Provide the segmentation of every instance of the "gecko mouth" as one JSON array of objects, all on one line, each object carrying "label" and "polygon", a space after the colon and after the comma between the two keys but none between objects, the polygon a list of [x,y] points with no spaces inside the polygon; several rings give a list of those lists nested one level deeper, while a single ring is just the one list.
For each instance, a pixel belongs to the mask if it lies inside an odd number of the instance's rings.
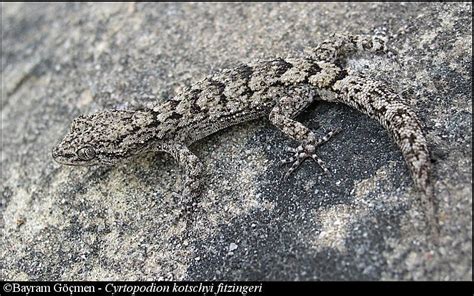
[{"label": "gecko mouth", "polygon": [[60,150],[57,146],[52,149],[51,154],[54,161],[58,163],[63,165],[74,166],[102,166],[100,165],[108,166],[113,165],[115,162],[109,159],[100,159],[96,157],[88,160],[82,159],[80,157],[77,153],[65,152]]},{"label": "gecko mouth", "polygon": [[54,158],[53,156],[54,161],[58,163],[63,165],[74,166],[91,166],[98,165],[98,163],[89,161],[73,160],[63,157],[60,157],[62,156]]},{"label": "gecko mouth", "polygon": [[59,147],[54,147],[51,153],[52,157],[57,163],[65,165],[75,166],[79,166],[90,165],[90,163],[78,160],[76,154],[72,153],[61,153],[58,148]]}]

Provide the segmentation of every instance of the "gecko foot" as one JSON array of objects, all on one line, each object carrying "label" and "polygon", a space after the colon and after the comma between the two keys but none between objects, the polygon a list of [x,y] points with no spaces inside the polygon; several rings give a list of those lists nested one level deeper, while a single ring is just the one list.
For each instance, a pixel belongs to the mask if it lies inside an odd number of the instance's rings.
[{"label": "gecko foot", "polygon": [[291,164],[291,166],[283,177],[285,181],[306,159],[310,158],[314,160],[321,168],[325,174],[330,174],[329,170],[328,170],[324,161],[315,153],[316,147],[317,147],[325,143],[335,135],[341,131],[341,129],[337,129],[331,131],[321,138],[317,140],[313,143],[299,146],[296,148],[287,147],[287,151],[294,155],[280,162],[283,164]]}]

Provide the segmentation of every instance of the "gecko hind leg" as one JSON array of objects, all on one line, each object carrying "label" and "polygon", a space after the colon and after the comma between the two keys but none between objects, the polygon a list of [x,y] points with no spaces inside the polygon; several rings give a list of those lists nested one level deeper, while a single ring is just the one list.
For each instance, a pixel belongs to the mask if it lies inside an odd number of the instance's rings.
[{"label": "gecko hind leg", "polygon": [[296,148],[288,147],[286,150],[294,155],[286,159],[282,160],[282,164],[292,164],[284,176],[285,181],[294,171],[296,171],[305,160],[311,158],[322,169],[325,174],[329,175],[330,173],[324,161],[315,153],[315,149],[319,146],[325,143],[330,139],[337,134],[342,131],[339,127],[338,129],[332,130],[323,137],[317,140],[316,145],[307,145],[305,146],[301,145]]},{"label": "gecko hind leg", "polygon": [[338,129],[331,131],[319,140],[311,130],[293,119],[296,116],[310,104],[314,101],[314,95],[311,90],[303,87],[299,87],[291,90],[288,94],[280,99],[270,113],[269,118],[272,123],[288,136],[301,144],[296,148],[290,148],[286,149],[294,155],[283,161],[283,164],[292,164],[288,171],[282,178],[287,179],[305,160],[309,158],[313,159],[323,170],[327,175],[329,171],[324,163],[315,152],[317,147],[325,143],[336,134],[342,130]]}]

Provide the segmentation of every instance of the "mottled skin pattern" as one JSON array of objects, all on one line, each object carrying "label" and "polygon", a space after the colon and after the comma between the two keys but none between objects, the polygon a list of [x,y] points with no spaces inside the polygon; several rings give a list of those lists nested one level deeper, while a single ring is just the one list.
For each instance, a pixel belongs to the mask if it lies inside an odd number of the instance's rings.
[{"label": "mottled skin pattern", "polygon": [[293,119],[315,100],[327,101],[347,104],[377,120],[385,127],[400,148],[416,185],[423,193],[423,204],[432,229],[437,225],[433,208],[432,191],[429,180],[430,161],[427,143],[415,114],[399,97],[384,84],[349,72],[343,67],[346,56],[356,51],[384,52],[386,40],[382,33],[371,36],[336,35],[309,51],[306,58],[277,58],[240,66],[209,76],[187,88],[173,98],[153,108],[139,111],[105,111],[75,119],[69,132],[60,144],[53,149],[53,158],[60,163],[70,165],[112,164],[149,150],[167,152],[185,168],[187,175],[184,192],[180,195],[186,211],[192,209],[200,191],[201,161],[187,148],[190,144],[228,126],[259,118],[266,117],[285,134],[300,144],[297,148],[288,148],[293,156],[283,162],[292,164],[285,178],[307,158],[313,159],[327,174],[328,168],[315,152],[316,148],[330,139],[340,130],[331,131],[319,140],[312,131]]}]

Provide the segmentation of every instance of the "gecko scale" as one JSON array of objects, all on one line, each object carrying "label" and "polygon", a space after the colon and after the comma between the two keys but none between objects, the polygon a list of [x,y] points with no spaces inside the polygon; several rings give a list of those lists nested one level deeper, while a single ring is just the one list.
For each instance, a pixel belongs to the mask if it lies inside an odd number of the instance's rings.
[{"label": "gecko scale", "polygon": [[422,203],[431,228],[436,227],[432,189],[429,178],[430,170],[430,160],[427,142],[415,113],[384,83],[351,73],[344,68],[344,61],[348,55],[357,51],[386,52],[386,38],[384,34],[377,33],[371,36],[335,34],[309,51],[305,58],[275,58],[237,66],[206,77],[183,90],[174,97],[154,107],[142,110],[108,110],[75,119],[68,134],[52,151],[52,156],[57,162],[68,165],[80,165],[113,164],[148,150],[167,152],[186,170],[186,179],[181,202],[186,210],[192,209],[200,192],[200,178],[203,166],[199,159],[187,148],[190,144],[227,127],[247,121],[265,117],[286,135],[300,144],[297,148],[288,148],[292,156],[282,162],[292,164],[284,177],[289,176],[305,159],[313,159],[327,174],[328,168],[316,153],[316,148],[326,142],[340,130],[332,130],[320,139],[313,132],[294,118],[313,102],[318,100],[346,104],[375,119],[387,130],[401,150],[416,187],[422,192]]}]

